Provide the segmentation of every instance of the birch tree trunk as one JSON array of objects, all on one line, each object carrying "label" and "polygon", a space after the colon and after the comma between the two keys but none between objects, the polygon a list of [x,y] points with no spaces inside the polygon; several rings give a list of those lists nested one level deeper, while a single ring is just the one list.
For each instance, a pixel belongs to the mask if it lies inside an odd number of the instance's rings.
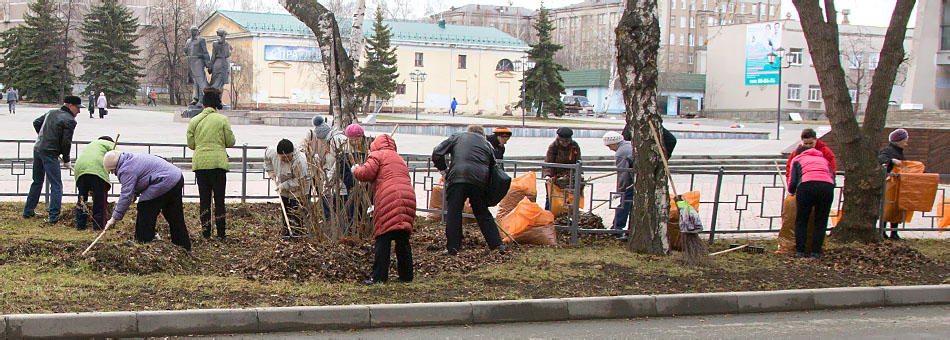
[{"label": "birch tree trunk", "polygon": [[357,0],[356,10],[353,16],[353,20],[350,39],[350,58],[353,64],[353,74],[356,75],[358,73],[360,65],[360,60],[362,56],[362,51],[365,44],[362,27],[364,19],[366,6],[365,5],[365,0]]},{"label": "birch tree trunk", "polygon": [[602,114],[606,115],[609,108],[609,105],[613,97],[615,89],[615,85],[619,77],[619,73],[617,69],[616,56],[613,63],[611,61],[609,70],[610,71],[608,88],[607,93],[603,107]]},{"label": "birch tree trunk", "polygon": [[658,72],[657,63],[660,35],[656,0],[626,0],[624,13],[616,30],[617,63],[625,104],[627,122],[632,128],[632,141],[635,155],[633,176],[634,180],[632,211],[630,215],[630,223],[631,233],[628,244],[630,250],[638,253],[665,254],[669,251],[669,242],[667,236],[667,226],[669,219],[669,200],[667,178],[661,156],[661,149],[652,136],[651,125],[659,131],[662,122],[657,112],[656,105]]},{"label": "birch tree trunk", "polygon": [[355,96],[355,80],[352,61],[348,56],[343,46],[337,22],[333,14],[317,1],[309,0],[280,0],[281,5],[289,12],[310,28],[313,32],[321,50],[322,62],[327,72],[327,84],[329,89],[330,105],[333,115],[333,125],[337,128],[342,130],[351,123],[356,122],[357,100]]},{"label": "birch tree trunk", "polygon": [[818,0],[792,0],[796,7],[821,88],[826,114],[832,126],[831,135],[838,146],[839,169],[846,172],[842,218],[833,230],[831,236],[840,242],[875,242],[880,240],[880,234],[876,232],[876,221],[880,214],[880,203],[883,185],[883,172],[876,158],[880,143],[879,139],[885,123],[889,100],[899,66],[905,59],[904,41],[907,25],[916,0],[897,0],[881,50],[880,60],[872,79],[871,88],[863,124],[859,125],[849,95],[844,71],[841,65],[837,13],[833,0],[825,0],[823,10]]}]

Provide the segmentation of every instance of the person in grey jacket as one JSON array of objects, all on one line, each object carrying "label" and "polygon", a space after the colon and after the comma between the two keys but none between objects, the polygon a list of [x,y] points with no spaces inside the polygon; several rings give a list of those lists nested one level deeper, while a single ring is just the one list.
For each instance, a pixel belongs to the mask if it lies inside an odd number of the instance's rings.
[{"label": "person in grey jacket", "polygon": [[9,113],[13,114],[17,113],[15,111],[16,107],[16,103],[18,100],[18,94],[16,90],[12,88],[11,88],[6,92]]},{"label": "person in grey jacket", "polygon": [[[443,254],[456,255],[461,247],[462,231],[462,213],[465,201],[469,201],[480,229],[490,249],[505,250],[495,221],[488,209],[485,186],[487,186],[491,167],[495,166],[495,159],[492,146],[487,141],[482,127],[474,125],[468,127],[466,132],[456,133],[435,147],[432,154],[432,162],[443,174],[446,196],[446,248]],[[451,165],[446,165],[446,157],[451,153]]]},{"label": "person in grey jacket", "polygon": [[[611,229],[617,230],[621,230],[625,229],[632,203],[633,195],[632,180],[632,172],[618,171],[617,176],[617,181],[616,192],[622,193],[619,205],[615,212],[613,223]],[[631,169],[633,164],[633,149],[630,142],[624,140],[621,134],[611,131],[603,135],[603,142],[609,149],[615,152],[615,167],[619,169]],[[626,235],[617,235],[618,239],[626,240]]]},{"label": "person in grey jacket", "polygon": [[35,216],[35,211],[45,179],[49,181],[50,187],[49,191],[50,195],[48,223],[52,224],[58,222],[63,194],[60,166],[57,158],[61,156],[62,161],[68,169],[72,169],[72,165],[69,157],[73,135],[76,124],[75,118],[83,106],[79,97],[73,96],[67,96],[64,100],[64,104],[61,108],[49,111],[33,121],[34,129],[38,134],[33,153],[33,180],[22,215],[25,219]]}]

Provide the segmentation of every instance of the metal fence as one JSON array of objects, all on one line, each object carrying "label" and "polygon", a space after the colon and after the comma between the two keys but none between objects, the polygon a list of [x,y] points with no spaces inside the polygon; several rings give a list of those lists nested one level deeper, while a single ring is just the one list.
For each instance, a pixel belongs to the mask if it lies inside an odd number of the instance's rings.
[{"label": "metal fence", "polygon": [[[766,171],[727,171],[721,168],[717,171],[699,170],[673,170],[673,178],[679,192],[699,191],[701,195],[699,211],[706,226],[705,232],[712,241],[719,235],[738,234],[774,234],[781,229],[783,202],[787,194],[784,185],[784,174]],[[616,171],[623,173],[633,170],[599,166],[554,164],[523,160],[502,160],[505,170],[514,178],[535,170],[536,180],[541,178],[540,169],[547,167],[568,169],[573,188],[564,192],[578,198],[577,204],[564,199],[570,223],[555,226],[560,230],[569,231],[571,242],[576,242],[579,234],[590,233],[621,234],[627,231],[608,229],[623,194],[616,189],[616,177],[609,177],[592,180],[600,175]],[[229,186],[226,197],[233,201],[245,202],[278,199],[270,179],[262,168],[264,146],[250,146],[245,144],[228,149],[231,167],[228,177]],[[32,179],[32,152],[33,140],[0,140],[0,199],[18,199],[26,196]],[[441,176],[434,166],[429,155],[401,154],[408,163],[417,198],[417,212],[441,215],[446,213],[444,208],[433,209],[430,205],[434,189],[443,186],[439,181]],[[120,140],[119,149],[126,152],[146,153],[160,156],[185,169],[190,169],[192,151],[183,144],[125,142]],[[896,230],[907,231],[939,231],[938,220],[944,217],[945,187],[938,188],[938,201],[935,209],[930,212],[922,212],[912,223],[904,223]],[[604,218],[605,229],[581,228],[578,220],[582,213],[596,214]],[[183,171],[186,177],[185,198],[193,200],[199,198],[192,171]],[[843,176],[839,175],[832,210],[841,211]],[[67,169],[64,175],[64,195],[73,197],[77,195],[70,185],[73,173]],[[548,199],[543,180],[537,180],[538,202]],[[73,151],[74,159],[88,141],[75,141]],[[118,183],[114,181],[110,196],[118,196]],[[442,197],[442,208],[446,200]]]}]

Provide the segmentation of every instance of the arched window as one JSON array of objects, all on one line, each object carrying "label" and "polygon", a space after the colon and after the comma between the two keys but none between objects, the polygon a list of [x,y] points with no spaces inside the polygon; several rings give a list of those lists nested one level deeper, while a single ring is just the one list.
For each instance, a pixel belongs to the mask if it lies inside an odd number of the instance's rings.
[{"label": "arched window", "polygon": [[502,59],[497,63],[496,67],[496,71],[514,71],[514,66],[512,62],[508,59]]}]

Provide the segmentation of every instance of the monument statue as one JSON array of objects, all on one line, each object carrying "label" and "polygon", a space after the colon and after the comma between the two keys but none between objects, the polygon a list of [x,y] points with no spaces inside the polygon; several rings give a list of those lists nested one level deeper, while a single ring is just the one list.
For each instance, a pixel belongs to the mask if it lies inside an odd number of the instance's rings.
[{"label": "monument statue", "polygon": [[198,36],[199,29],[193,25],[190,30],[191,34],[191,38],[185,44],[184,52],[188,60],[189,73],[194,83],[194,92],[192,105],[200,105],[204,90],[209,84],[205,72],[211,73],[211,60],[207,48],[206,40]]},{"label": "monument statue", "polygon": [[212,43],[212,52],[213,57],[209,72],[211,73],[211,80],[210,87],[222,90],[224,85],[229,83],[228,78],[230,74],[230,64],[228,59],[231,54],[231,46],[226,40],[227,32],[223,29],[218,29],[216,33],[220,39]]}]

